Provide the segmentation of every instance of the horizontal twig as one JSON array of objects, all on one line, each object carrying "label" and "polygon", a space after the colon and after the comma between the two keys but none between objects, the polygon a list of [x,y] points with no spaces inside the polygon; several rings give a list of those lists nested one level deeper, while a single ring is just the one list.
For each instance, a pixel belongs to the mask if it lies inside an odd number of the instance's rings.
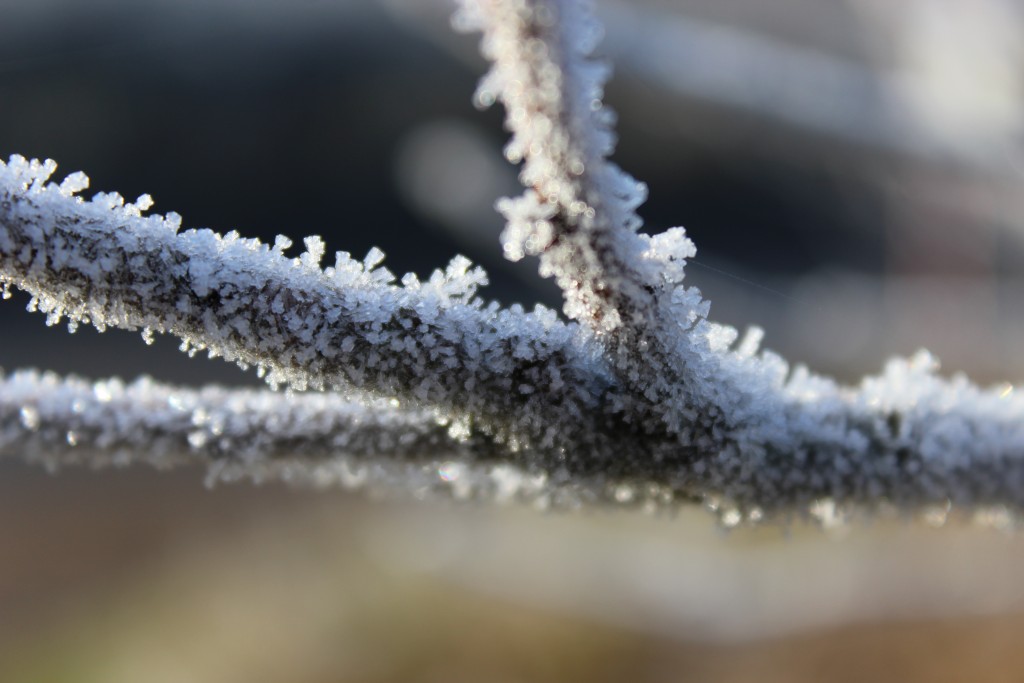
[{"label": "horizontal twig", "polygon": [[361,263],[340,252],[333,267],[319,268],[324,246],[319,237],[306,238],[307,251],[293,260],[282,255],[289,242],[280,237],[274,247],[230,233],[223,237],[208,230],[179,231],[180,216],[141,215],[150,200],[125,205],[119,196],[100,194],[87,203],[74,194],[88,184],[84,175],[76,173],[59,186],[46,181],[56,166],[13,157],[9,165],[0,162],[0,281],[33,294],[32,306],[48,314],[51,324],[69,317],[71,326],[84,323],[179,336],[185,350],[203,350],[244,366],[255,366],[271,385],[303,389],[359,390],[440,410],[517,446],[551,447],[568,424],[588,425],[607,379],[599,356],[588,346],[586,335],[540,307],[531,313],[484,304],[474,294],[487,277],[462,257],[424,283],[408,274],[397,287],[387,269],[377,267],[384,254],[375,250]]},{"label": "horizontal twig", "polygon": [[244,478],[341,487],[407,490],[411,487],[459,497],[487,493],[492,497],[535,499],[544,491],[545,475],[528,474],[513,466],[513,455],[491,439],[478,435],[466,436],[432,411],[400,409],[388,401],[370,399],[360,403],[329,393],[286,393],[263,390],[208,387],[198,390],[166,385],[144,378],[128,384],[116,379],[93,382],[22,370],[0,378],[0,457],[16,457],[54,469],[78,464],[94,468],[145,464],[161,469],[191,465],[207,468],[209,482]]}]

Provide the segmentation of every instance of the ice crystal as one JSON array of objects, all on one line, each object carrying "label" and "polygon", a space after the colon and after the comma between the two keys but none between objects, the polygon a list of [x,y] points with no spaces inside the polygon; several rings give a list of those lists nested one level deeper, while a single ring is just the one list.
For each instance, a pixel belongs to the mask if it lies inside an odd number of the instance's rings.
[{"label": "ice crystal", "polygon": [[762,331],[739,332],[708,320],[709,303],[685,281],[685,265],[696,249],[680,227],[650,237],[636,232],[646,189],[607,160],[614,147],[613,116],[601,101],[609,67],[593,56],[601,33],[586,3],[573,0],[463,0],[455,25],[483,33],[482,50],[493,66],[475,94],[479,107],[502,102],[511,134],[505,156],[521,165],[524,193],[497,205],[508,221],[501,243],[508,258],[538,257],[541,275],[553,277],[564,293],[565,320],[544,307],[503,309],[478,297],[487,275],[461,256],[422,281],[412,273],[397,279],[374,248],[361,260],[339,251],[331,260],[321,237],[306,237],[301,255],[286,257],[292,241],[280,235],[272,246],[230,233],[182,229],[182,216],[151,214],[148,194],[130,203],[114,192],[81,197],[90,181],[80,172],[50,183],[56,163],[13,157],[0,165],[0,286],[6,299],[11,286],[24,290],[49,321],[138,330],[148,344],[156,334],[174,334],[189,355],[202,351],[257,371],[269,390],[182,389],[144,380],[95,382],[20,371],[0,379],[0,455],[16,456],[49,466],[202,463],[213,481],[277,479],[323,486],[392,488],[414,493],[569,507],[598,502],[656,510],[689,501],[703,503],[727,528],[799,512],[827,526],[842,524],[853,510],[896,506],[938,526],[960,508],[995,526],[1008,526],[1024,505],[1024,398],[1009,384],[981,390],[962,377],[944,379],[928,353],[891,361],[882,374],[846,388],[760,348]]}]

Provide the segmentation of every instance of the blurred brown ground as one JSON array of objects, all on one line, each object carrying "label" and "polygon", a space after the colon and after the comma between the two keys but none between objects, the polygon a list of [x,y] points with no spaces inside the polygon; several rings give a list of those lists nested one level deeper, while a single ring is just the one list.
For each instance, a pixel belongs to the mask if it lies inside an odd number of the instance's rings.
[{"label": "blurred brown ground", "polygon": [[[373,502],[358,496],[240,485],[205,491],[195,472],[167,475],[135,470],[100,474],[69,470],[55,477],[7,462],[0,485],[0,676],[3,681],[291,681],[295,683],[433,681],[1016,681],[1024,677],[1024,615],[869,622],[751,641],[713,642],[699,636],[672,637],[649,630],[624,628],[467,588],[444,572],[381,559],[378,545],[403,542],[393,531],[414,526],[418,517],[437,515],[437,503]],[[792,543],[768,532],[719,536],[719,544]],[[513,511],[540,526],[580,523],[570,516]],[[667,524],[712,525],[710,515]],[[481,512],[471,507],[454,510],[459,516]],[[814,582],[815,576],[792,576],[793,582]]]}]

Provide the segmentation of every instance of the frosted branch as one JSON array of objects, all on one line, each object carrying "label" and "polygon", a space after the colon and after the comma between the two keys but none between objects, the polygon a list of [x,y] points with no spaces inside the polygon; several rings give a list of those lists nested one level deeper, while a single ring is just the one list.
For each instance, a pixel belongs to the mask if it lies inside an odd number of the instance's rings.
[{"label": "frosted branch", "polygon": [[71,329],[82,322],[142,331],[145,339],[157,332],[179,336],[184,350],[201,351],[258,369],[271,385],[303,389],[361,390],[438,409],[516,446],[551,445],[577,429],[595,428],[587,419],[600,396],[604,370],[581,333],[541,306],[531,313],[484,304],[474,294],[487,276],[461,257],[423,283],[408,274],[397,287],[390,272],[378,266],[384,255],[375,249],[360,263],[339,252],[333,267],[319,268],[325,246],[317,236],[305,239],[307,251],[293,260],[282,255],[291,242],[280,236],[273,247],[231,233],[223,237],[208,230],[179,231],[180,216],[141,215],[151,202],[147,196],[128,205],[117,195],[99,194],[87,203],[74,194],[88,185],[84,174],[73,174],[60,185],[46,182],[57,164],[30,162],[14,156],[9,164],[0,163],[0,283],[13,285],[34,295],[31,307],[45,312],[51,325],[69,317]]},{"label": "frosted branch", "polygon": [[328,464],[337,469],[341,460],[351,468],[368,460],[399,460],[428,463],[474,455],[484,461],[503,450],[485,438],[453,438],[446,422],[429,411],[400,409],[383,400],[357,403],[329,393],[287,394],[265,390],[208,388],[193,390],[165,385],[143,378],[128,385],[116,379],[90,383],[80,379],[23,371],[0,379],[0,455],[15,455],[52,466],[83,463],[94,467],[142,462],[161,468],[193,463],[205,464],[215,473],[240,465],[254,478],[261,478],[260,470],[283,479]]},{"label": "frosted branch", "polygon": [[506,125],[513,135],[504,152],[512,163],[523,162],[519,178],[528,191],[517,199],[503,199],[498,207],[509,221],[502,238],[506,256],[516,261],[527,254],[540,256],[542,274],[555,277],[566,297],[565,312],[569,317],[583,321],[605,335],[626,326],[641,327],[652,314],[653,301],[650,285],[658,276],[638,270],[644,245],[634,233],[641,223],[634,210],[646,198],[646,188],[605,159],[614,150],[613,113],[601,104],[609,67],[591,56],[602,30],[580,3],[543,0],[466,0],[455,20],[460,29],[483,31],[482,52],[494,65],[479,85],[475,98],[480,107],[500,100],[506,108]]},{"label": "frosted branch", "polygon": [[509,224],[503,236],[506,255],[515,260],[526,254],[539,255],[541,274],[555,277],[565,296],[565,314],[592,327],[610,356],[617,381],[624,388],[619,403],[625,419],[652,433],[667,428],[688,445],[723,426],[731,427],[729,403],[750,401],[743,389],[723,384],[717,354],[708,352],[707,304],[696,289],[683,287],[685,259],[695,254],[695,248],[681,228],[652,237],[636,233],[642,223],[634,210],[646,199],[646,188],[606,159],[614,149],[613,115],[601,102],[609,68],[592,56],[602,31],[583,0],[464,0],[456,22],[461,29],[482,31],[482,53],[494,63],[477,90],[476,100],[481,106],[500,100],[506,108],[506,125],[513,134],[505,153],[512,162],[523,161],[520,178],[527,189],[523,196],[498,203]]},{"label": "frosted branch", "polygon": [[700,499],[730,525],[802,510],[830,524],[848,512],[891,505],[905,511],[923,512],[931,520],[952,510],[971,510],[1001,524],[1008,512],[1024,510],[1024,402],[1007,384],[982,392],[961,378],[948,382],[934,375],[934,360],[923,354],[909,362],[893,361],[882,376],[866,380],[857,391],[841,391],[827,381],[798,372],[785,388],[795,401],[790,435],[732,435],[719,450],[680,449],[674,442],[641,437],[622,442],[625,452],[593,451],[585,459],[559,457],[554,453],[513,452],[484,435],[463,433],[434,411],[402,409],[385,400],[352,401],[332,393],[286,394],[264,390],[182,389],[143,379],[127,385],[115,379],[95,383],[22,371],[0,379],[0,457],[17,457],[53,468],[80,463],[93,467],[145,463],[162,469],[194,463],[208,469],[210,481],[248,479],[389,490],[572,506],[598,502],[655,509]]},{"label": "frosted branch", "polygon": [[217,477],[275,478],[355,485],[367,482],[413,490],[569,505],[599,501],[656,507],[701,500],[730,524],[799,512],[830,522],[848,508],[1024,510],[1024,400],[1010,384],[982,390],[962,378],[942,379],[928,354],[890,362],[883,374],[847,389],[759,349],[761,332],[753,329],[740,341],[736,330],[709,322],[700,292],[683,286],[683,264],[695,249],[679,228],[651,238],[636,233],[641,189],[605,159],[613,147],[609,116],[599,103],[607,68],[589,58],[599,32],[582,5],[571,0],[465,0],[460,22],[484,31],[484,53],[495,62],[477,100],[502,99],[513,135],[508,154],[523,163],[524,197],[502,204],[510,223],[504,239],[508,255],[537,254],[544,274],[554,275],[566,294],[566,312],[584,325],[562,323],[552,311],[488,306],[475,296],[486,276],[459,257],[424,283],[409,274],[397,286],[375,249],[360,263],[339,252],[334,265],[322,270],[323,242],[311,236],[299,258],[285,257],[290,241],[279,237],[274,246],[205,230],[179,232],[180,216],[146,215],[148,196],[128,205],[116,194],[79,198],[88,181],[82,173],[49,184],[56,164],[15,158],[0,167],[0,284],[27,290],[52,324],[61,321],[175,334],[190,353],[199,350],[259,369],[273,387],[333,390],[329,395],[169,388],[145,380],[129,386],[17,374],[0,381],[0,453],[48,463],[204,462]]}]

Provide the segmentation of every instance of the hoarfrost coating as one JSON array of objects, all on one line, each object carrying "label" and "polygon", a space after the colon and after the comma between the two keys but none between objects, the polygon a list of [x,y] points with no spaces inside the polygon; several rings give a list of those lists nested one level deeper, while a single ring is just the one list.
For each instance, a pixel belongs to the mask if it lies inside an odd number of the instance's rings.
[{"label": "hoarfrost coating", "polygon": [[145,381],[127,385],[17,373],[0,380],[0,454],[56,465],[78,461],[98,465],[144,460],[160,466],[196,461],[207,464],[215,478],[277,478],[569,505],[591,502],[652,506],[702,500],[729,525],[796,512],[834,521],[848,507],[896,506],[908,512],[949,507],[1020,510],[1024,504],[1024,403],[1008,384],[983,391],[962,378],[940,379],[935,359],[925,353],[889,363],[882,375],[845,388],[759,349],[761,332],[753,328],[740,341],[736,330],[707,321],[708,303],[684,282],[684,265],[696,249],[679,227],[653,237],[640,234],[636,210],[646,190],[605,159],[613,149],[612,116],[600,101],[608,67],[591,57],[601,33],[585,2],[563,1],[465,0],[455,23],[483,33],[482,52],[494,65],[477,92],[477,104],[504,103],[512,136],[506,156],[522,163],[523,196],[499,203],[509,223],[502,239],[507,257],[540,256],[540,274],[553,277],[565,294],[566,323],[550,310],[488,305],[476,295],[487,277],[461,256],[423,282],[408,274],[397,283],[374,249],[361,262],[339,252],[332,267],[320,267],[326,248],[320,237],[306,237],[304,254],[289,259],[287,237],[270,244],[204,230],[181,230],[180,216],[148,214],[149,196],[127,204],[115,193],[81,199],[89,180],[79,172],[52,184],[56,164],[14,157],[0,165],[0,283],[26,290],[51,324],[61,321],[176,335],[190,354],[200,350],[257,369],[272,388],[264,391],[186,390]]}]

